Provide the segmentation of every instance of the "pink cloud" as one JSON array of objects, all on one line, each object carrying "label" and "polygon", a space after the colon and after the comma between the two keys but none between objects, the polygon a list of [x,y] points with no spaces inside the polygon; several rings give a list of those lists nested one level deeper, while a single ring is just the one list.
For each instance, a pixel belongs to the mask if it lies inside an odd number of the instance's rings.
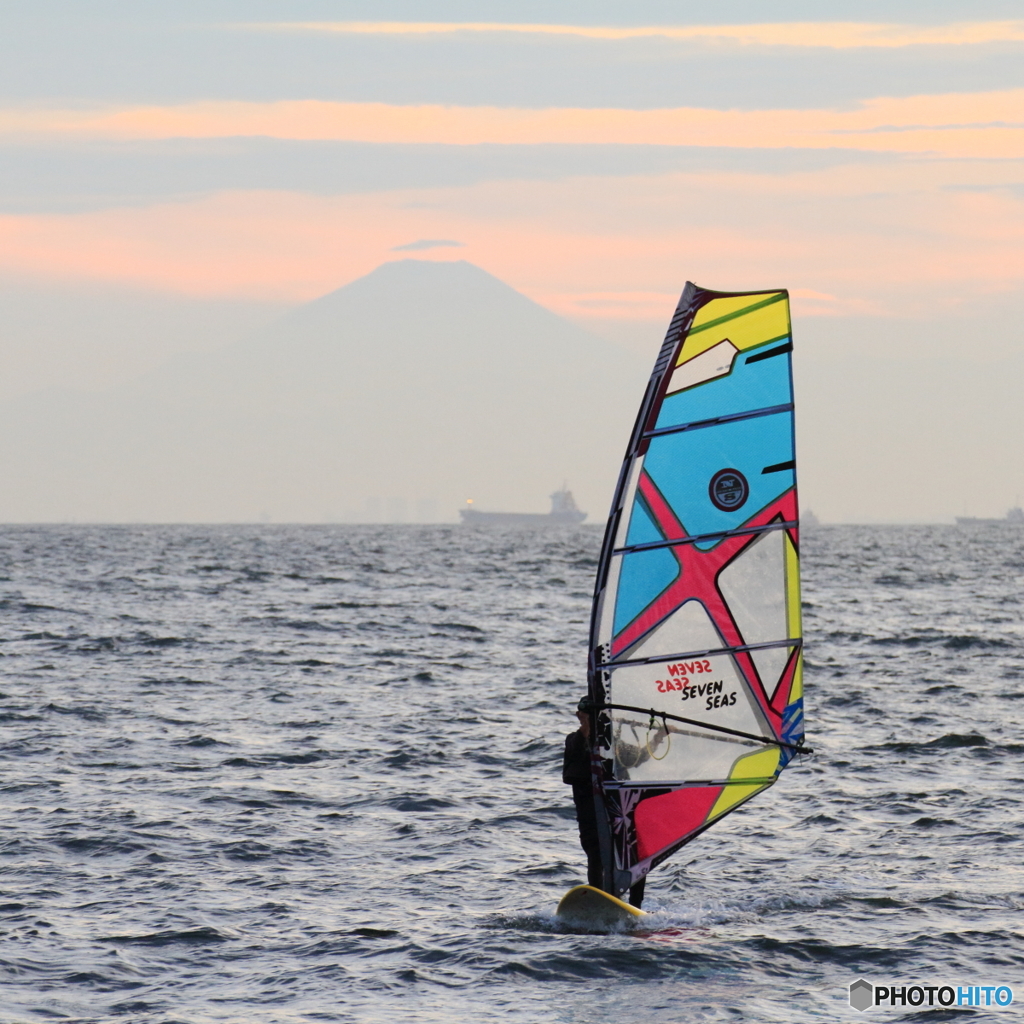
[{"label": "pink cloud", "polygon": [[858,48],[890,48],[931,45],[953,46],[1024,40],[1024,21],[992,21],[960,22],[941,25],[913,25],[894,23],[836,22],[798,22],[708,25],[612,26],[493,22],[284,22],[241,25],[237,28],[271,32],[383,35],[496,34],[563,36],[614,41],[647,38],[717,42],[728,41],[742,45],[816,47],[839,49]]},{"label": "pink cloud", "polygon": [[314,100],[259,103],[209,101],[176,106],[91,110],[0,110],[0,135],[154,139],[259,136],[298,140],[342,140],[374,143],[495,144],[582,144],[679,145],[756,148],[829,148],[896,153],[928,153],[951,158],[1024,158],[1024,88],[983,93],[932,95],[867,100],[852,110],[715,110],[696,108],[649,110],[553,108],[537,109],[424,105],[400,106],[378,103],[338,103]]},{"label": "pink cloud", "polygon": [[1011,186],[1024,185],[1024,170],[1011,163],[912,161],[878,167],[857,165],[785,175],[683,174],[625,178],[583,178],[546,182],[491,182],[468,187],[328,197],[278,192],[232,192],[184,202],[70,215],[0,216],[0,272],[121,283],[198,295],[246,296],[301,301],[326,292],[396,256],[392,250],[412,239],[460,239],[465,247],[438,251],[439,258],[463,257],[479,264],[558,312],[585,320],[663,318],[686,278],[724,290],[788,285],[806,312],[823,314],[871,309],[908,313],[954,297],[1024,286],[1024,205]]}]

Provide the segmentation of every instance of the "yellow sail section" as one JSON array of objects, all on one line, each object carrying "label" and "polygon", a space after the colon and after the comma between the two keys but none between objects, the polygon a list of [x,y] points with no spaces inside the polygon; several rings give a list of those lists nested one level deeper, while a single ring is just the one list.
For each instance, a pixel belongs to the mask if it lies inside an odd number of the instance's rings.
[{"label": "yellow sail section", "polygon": [[789,704],[792,704],[802,697],[802,651],[797,654],[797,663],[794,670],[794,677],[789,696]]},{"label": "yellow sail section", "polygon": [[727,296],[716,298],[705,304],[700,308],[694,318],[690,333],[700,332],[723,318],[733,316],[770,301],[777,301],[784,293],[780,291]]},{"label": "yellow sail section", "polygon": [[[729,777],[729,783],[725,787],[713,806],[708,816],[708,821],[719,816],[773,782],[780,760],[780,748],[770,748],[739,758],[735,763]],[[741,784],[744,779],[757,780],[747,784]]]},{"label": "yellow sail section", "polygon": [[[786,607],[788,637],[793,638],[802,637],[802,622],[799,555],[791,540],[788,532],[784,532]],[[798,652],[793,681],[787,702],[791,704],[802,697],[802,652]]]},{"label": "yellow sail section", "polygon": [[802,636],[802,627],[799,556],[789,536],[788,532],[784,532],[786,602],[788,637],[795,638]]},{"label": "yellow sail section", "polygon": [[713,299],[700,309],[681,350],[676,365],[681,365],[726,340],[742,351],[772,340],[788,337],[791,331],[787,293],[781,292]]}]

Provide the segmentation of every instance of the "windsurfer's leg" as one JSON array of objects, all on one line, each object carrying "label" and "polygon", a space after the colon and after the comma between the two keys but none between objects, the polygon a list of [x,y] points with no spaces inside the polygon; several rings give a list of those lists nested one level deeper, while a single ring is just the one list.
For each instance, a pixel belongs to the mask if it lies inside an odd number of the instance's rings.
[{"label": "windsurfer's leg", "polygon": [[595,820],[589,804],[577,805],[577,816],[581,846],[586,854],[588,863],[588,884],[601,889],[602,875],[602,869],[600,853],[600,840]]},{"label": "windsurfer's leg", "polygon": [[644,894],[646,880],[646,876],[630,888],[629,895],[629,904],[637,908],[641,908]]}]

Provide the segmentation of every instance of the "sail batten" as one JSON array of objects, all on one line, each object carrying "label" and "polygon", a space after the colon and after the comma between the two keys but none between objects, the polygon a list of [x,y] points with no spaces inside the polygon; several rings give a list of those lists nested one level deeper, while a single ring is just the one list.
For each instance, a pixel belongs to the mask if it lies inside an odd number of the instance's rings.
[{"label": "sail batten", "polygon": [[724,415],[718,417],[649,430],[644,433],[645,439],[711,427],[724,423],[773,415],[792,411],[794,405],[790,403],[777,406]]},{"label": "sail batten", "polygon": [[[602,709],[629,711],[645,716],[650,715],[652,720],[665,722],[669,720],[692,725],[701,729],[724,735],[748,740],[763,744],[784,747],[801,752],[809,752],[805,746],[786,742],[773,736],[758,735],[671,714],[642,707],[617,704],[606,704]],[[666,734],[671,735],[672,730],[665,728]],[[687,735],[703,735],[703,733],[691,733]]]},{"label": "sail batten", "polygon": [[599,663],[596,667],[601,670],[610,671],[630,665],[645,665],[693,660],[694,659],[727,654],[802,646],[803,639],[799,637],[775,641],[724,647],[710,648],[703,650],[661,654],[643,658],[623,659]]},{"label": "sail batten", "polygon": [[782,290],[741,293],[716,293],[688,283],[675,312],[641,404],[616,489],[599,564],[591,626],[589,683],[596,710],[594,747],[595,801],[603,822],[602,859],[606,890],[617,895],[717,820],[768,787],[797,753],[803,753],[802,656],[799,586],[799,528],[793,424],[792,347],[788,294]]},{"label": "sail batten", "polygon": [[[796,528],[799,524],[796,520],[785,522],[774,522],[758,526],[708,534],[676,538],[626,546],[613,549],[613,554],[624,554],[634,551],[649,550],[662,547],[670,547],[681,544],[688,544],[720,538],[758,534],[774,530]],[[792,464],[787,463],[783,468],[793,468]]]}]

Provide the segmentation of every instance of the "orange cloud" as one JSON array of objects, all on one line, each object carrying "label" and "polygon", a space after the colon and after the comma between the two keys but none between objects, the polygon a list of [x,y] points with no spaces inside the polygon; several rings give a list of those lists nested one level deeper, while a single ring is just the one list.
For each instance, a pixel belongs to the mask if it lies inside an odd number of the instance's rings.
[{"label": "orange cloud", "polygon": [[488,269],[554,310],[588,321],[664,319],[686,278],[723,290],[789,285],[808,312],[870,310],[907,313],[1024,284],[1024,205],[1014,191],[1024,184],[1024,168],[1010,163],[907,161],[881,167],[855,166],[786,175],[682,173],[646,177],[490,182],[467,187],[327,197],[277,192],[221,193],[194,201],[69,215],[0,216],[0,272],[121,283],[198,295],[247,296],[299,301],[324,293],[396,256],[391,250],[411,238],[457,238],[466,244],[456,253]]},{"label": "orange cloud", "polygon": [[427,35],[469,33],[565,36],[614,41],[642,38],[663,38],[677,40],[728,41],[744,45],[816,47],[841,49],[870,47],[881,48],[928,45],[965,45],[1024,40],[1024,21],[965,22],[928,26],[887,23],[835,22],[804,22],[731,25],[652,26],[596,26],[524,23],[471,22],[296,22],[251,24],[237,27],[269,31],[367,35]]},{"label": "orange cloud", "polygon": [[264,136],[298,140],[341,140],[373,143],[494,144],[629,144],[764,148],[830,148],[893,153],[929,153],[945,157],[1024,158],[1024,88],[980,93],[869,99],[853,110],[715,110],[696,108],[649,110],[562,108],[536,109],[286,101],[265,103],[213,101],[166,107],[140,107],[89,111],[8,109],[0,112],[0,134],[148,139],[186,137]]}]

